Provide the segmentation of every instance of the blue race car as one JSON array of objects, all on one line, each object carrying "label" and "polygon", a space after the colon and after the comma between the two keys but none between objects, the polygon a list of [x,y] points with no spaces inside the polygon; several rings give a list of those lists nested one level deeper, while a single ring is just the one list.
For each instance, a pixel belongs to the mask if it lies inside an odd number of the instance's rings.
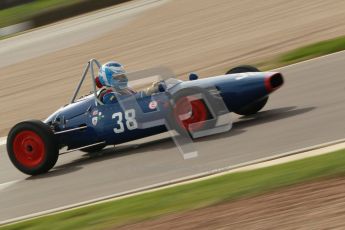
[{"label": "blue race car", "polygon": [[[114,102],[108,104],[104,103],[102,96],[107,89],[103,88],[97,89],[97,79],[94,75],[93,70],[94,65],[101,67],[97,60],[91,59],[88,63],[76,90],[70,103],[64,106],[48,117],[44,122],[36,120],[20,122],[11,129],[8,135],[7,144],[8,155],[15,167],[24,173],[31,175],[41,174],[49,171],[56,163],[61,150],[67,148],[68,152],[78,150],[89,152],[99,151],[108,145],[114,145],[165,132],[169,130],[173,130],[183,137],[192,138],[213,134],[219,124],[220,117],[228,116],[229,111],[242,115],[251,115],[256,113],[264,107],[268,100],[269,94],[283,85],[283,75],[278,72],[260,72],[257,68],[245,65],[234,68],[223,75],[199,79],[196,74],[190,74],[188,82],[171,78],[167,78],[156,82],[150,93],[137,92],[130,96],[117,96]],[[77,96],[89,70],[90,70],[93,88],[91,94],[76,100]]]}]

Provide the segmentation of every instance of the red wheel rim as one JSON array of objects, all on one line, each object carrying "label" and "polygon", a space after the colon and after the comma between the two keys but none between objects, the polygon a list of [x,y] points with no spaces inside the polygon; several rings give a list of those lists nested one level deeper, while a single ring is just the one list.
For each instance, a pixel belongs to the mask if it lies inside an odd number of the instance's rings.
[{"label": "red wheel rim", "polygon": [[41,137],[34,132],[33,131],[25,130],[27,131],[22,131],[15,136],[13,143],[13,149],[14,155],[18,162],[22,165],[28,168],[34,168],[41,164],[41,163],[44,159],[46,152],[45,145]]},{"label": "red wheel rim", "polygon": [[[180,126],[187,130],[192,131],[196,131],[200,129],[204,124],[203,120],[204,121],[208,120],[207,119],[207,109],[205,105],[202,100],[189,97],[192,100],[188,100],[187,97],[184,97],[179,99],[176,103],[175,108],[175,116]],[[188,126],[193,123],[193,126]]]}]

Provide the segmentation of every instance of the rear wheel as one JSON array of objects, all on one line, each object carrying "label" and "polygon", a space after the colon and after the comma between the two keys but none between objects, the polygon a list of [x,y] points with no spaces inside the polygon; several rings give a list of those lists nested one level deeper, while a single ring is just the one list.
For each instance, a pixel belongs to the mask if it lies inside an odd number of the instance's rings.
[{"label": "rear wheel", "polygon": [[226,72],[226,74],[245,73],[243,72],[262,72],[259,69],[253,66],[247,65],[241,65],[236,67],[235,67]]},{"label": "rear wheel", "polygon": [[13,127],[9,133],[7,141],[7,151],[11,161],[17,169],[26,174],[35,175],[44,173],[50,170],[56,163],[59,153],[58,143],[50,127],[40,121],[35,120],[31,121],[27,121],[19,123]]},{"label": "rear wheel", "polygon": [[255,101],[255,102],[238,110],[234,111],[235,113],[240,115],[247,116],[255,114],[261,110],[266,104],[268,100],[268,97],[266,97],[259,100],[260,101]]},{"label": "rear wheel", "polygon": [[[264,98],[263,98],[248,105],[235,111],[233,111],[237,114],[246,116],[255,114],[261,110],[266,104],[268,100],[268,96]],[[253,66],[247,65],[243,65],[233,68],[226,72],[226,74],[231,74],[249,72],[261,72],[260,70]]]}]

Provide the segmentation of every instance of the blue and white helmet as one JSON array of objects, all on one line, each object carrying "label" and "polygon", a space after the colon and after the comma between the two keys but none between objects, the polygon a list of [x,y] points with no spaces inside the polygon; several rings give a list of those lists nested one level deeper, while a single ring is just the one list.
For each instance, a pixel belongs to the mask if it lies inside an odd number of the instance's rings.
[{"label": "blue and white helmet", "polygon": [[113,87],[117,89],[124,89],[128,87],[128,79],[126,75],[126,71],[125,71],[123,66],[119,63],[114,61],[111,61],[104,64],[103,64],[98,73],[99,81],[102,85],[110,87]]}]

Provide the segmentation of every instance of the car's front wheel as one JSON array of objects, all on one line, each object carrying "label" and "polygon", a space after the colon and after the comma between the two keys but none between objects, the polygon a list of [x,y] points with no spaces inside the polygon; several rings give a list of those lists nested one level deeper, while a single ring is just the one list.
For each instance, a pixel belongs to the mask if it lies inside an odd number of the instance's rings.
[{"label": "car's front wheel", "polygon": [[207,91],[201,89],[193,88],[187,88],[189,89],[182,90],[173,95],[172,117],[169,119],[170,121],[171,128],[175,130],[182,135],[187,133],[190,137],[192,132],[197,132],[203,130],[207,128],[212,128],[216,120],[208,120],[212,117],[209,106],[215,103],[213,98],[209,95]]},{"label": "car's front wheel", "polygon": [[59,153],[58,143],[53,132],[47,124],[37,120],[32,120],[19,123],[10,130],[7,140],[7,151],[11,161],[17,169],[26,174],[32,175],[36,175],[44,173],[50,170],[56,164]]}]

